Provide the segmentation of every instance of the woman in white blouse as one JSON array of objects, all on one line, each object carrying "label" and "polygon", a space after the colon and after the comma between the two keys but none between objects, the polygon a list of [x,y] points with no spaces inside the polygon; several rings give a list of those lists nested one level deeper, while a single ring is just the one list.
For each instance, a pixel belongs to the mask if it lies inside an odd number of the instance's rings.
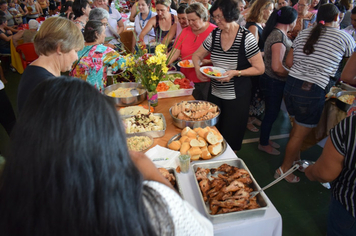
[{"label": "woman in white blouse", "polygon": [[[135,40],[132,42],[136,43],[142,31],[148,22],[148,20],[157,15],[157,13],[151,11],[151,0],[139,0],[138,3],[138,8],[140,13],[136,15],[134,23],[135,34]],[[149,32],[149,33],[144,36],[144,43],[147,44],[151,41],[155,39],[155,33],[153,27]]]}]

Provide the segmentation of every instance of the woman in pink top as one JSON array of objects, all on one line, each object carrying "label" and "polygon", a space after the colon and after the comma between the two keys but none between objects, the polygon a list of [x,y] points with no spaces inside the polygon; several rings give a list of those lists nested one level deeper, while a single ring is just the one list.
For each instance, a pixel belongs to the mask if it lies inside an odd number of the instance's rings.
[{"label": "woman in pink top", "polygon": [[[175,45],[175,49],[170,52],[174,53],[171,58],[169,64],[170,64],[177,60],[179,56],[183,60],[187,60],[192,59],[192,55],[201,45],[210,33],[216,26],[208,22],[208,13],[206,8],[200,3],[193,3],[185,10],[188,20],[189,26],[182,30],[182,32],[176,40]],[[193,95],[196,100],[207,100],[210,82],[201,82],[196,75],[194,68],[181,68],[181,72],[190,80],[195,83],[195,88],[193,92]],[[208,65],[210,62],[210,54],[203,63]]]}]

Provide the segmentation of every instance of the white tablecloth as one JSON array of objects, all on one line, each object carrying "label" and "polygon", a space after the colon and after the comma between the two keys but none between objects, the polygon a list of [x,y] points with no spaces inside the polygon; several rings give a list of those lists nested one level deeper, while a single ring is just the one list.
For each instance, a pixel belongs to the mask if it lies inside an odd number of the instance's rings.
[{"label": "white tablecloth", "polygon": [[[214,224],[214,235],[228,236],[231,235],[262,236],[282,236],[282,220],[281,216],[274,206],[267,197],[267,199],[269,206],[263,216],[257,218],[247,219],[238,220],[230,222]],[[205,213],[203,204],[199,195],[199,190],[198,190],[194,181],[194,177],[192,168],[191,167],[189,173],[181,173],[177,176],[179,180],[183,194],[185,200],[187,201],[198,210],[201,214],[206,215]],[[228,159],[232,159],[237,158],[235,154],[229,146],[228,146],[224,154],[214,159],[215,160]]]}]

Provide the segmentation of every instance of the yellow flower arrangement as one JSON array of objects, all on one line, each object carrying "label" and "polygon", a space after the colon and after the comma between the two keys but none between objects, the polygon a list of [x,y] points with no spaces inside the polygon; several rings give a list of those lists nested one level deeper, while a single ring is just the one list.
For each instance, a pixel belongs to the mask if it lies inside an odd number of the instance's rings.
[{"label": "yellow flower arrangement", "polygon": [[148,54],[146,49],[141,48],[134,54],[130,54],[125,57],[126,61],[127,69],[130,72],[135,76],[136,82],[140,83],[146,88],[148,92],[155,92],[158,84],[163,76],[168,72],[166,51],[167,49],[166,45],[162,44],[157,45],[155,50],[155,54]]}]

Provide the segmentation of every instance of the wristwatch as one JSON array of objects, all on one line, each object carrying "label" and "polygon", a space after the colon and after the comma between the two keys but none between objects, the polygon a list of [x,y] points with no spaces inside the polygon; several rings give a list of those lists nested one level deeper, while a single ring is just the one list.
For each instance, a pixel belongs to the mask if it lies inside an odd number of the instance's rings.
[{"label": "wristwatch", "polygon": [[241,77],[241,70],[239,70],[238,73],[237,77]]}]

